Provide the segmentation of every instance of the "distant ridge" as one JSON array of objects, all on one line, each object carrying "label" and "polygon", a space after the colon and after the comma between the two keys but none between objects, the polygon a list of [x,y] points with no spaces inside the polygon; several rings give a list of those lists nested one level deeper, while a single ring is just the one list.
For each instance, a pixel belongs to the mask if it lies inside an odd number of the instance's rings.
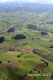
[{"label": "distant ridge", "polygon": [[39,12],[37,13],[46,12],[52,12],[53,14],[53,4],[47,4],[35,3],[25,3],[18,1],[20,2],[12,2],[4,3],[0,3],[0,12],[3,12],[1,11],[6,12],[11,12],[18,11],[31,12],[37,12],[35,13]]}]

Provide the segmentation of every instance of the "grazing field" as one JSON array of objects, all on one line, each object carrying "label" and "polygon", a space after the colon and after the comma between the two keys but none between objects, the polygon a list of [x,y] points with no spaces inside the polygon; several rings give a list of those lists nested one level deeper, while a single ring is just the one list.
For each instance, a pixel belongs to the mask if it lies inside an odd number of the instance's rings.
[{"label": "grazing field", "polygon": [[[0,80],[53,80],[53,13],[45,12],[40,13],[30,12],[17,11],[13,12],[0,12]],[[34,75],[36,76],[33,76]]]}]

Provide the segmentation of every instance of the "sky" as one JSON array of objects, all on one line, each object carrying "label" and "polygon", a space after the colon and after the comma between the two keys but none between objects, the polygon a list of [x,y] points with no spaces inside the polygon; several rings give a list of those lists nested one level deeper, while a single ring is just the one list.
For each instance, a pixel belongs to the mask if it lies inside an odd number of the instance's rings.
[{"label": "sky", "polygon": [[0,2],[8,2],[19,1],[29,2],[32,3],[30,2],[39,3],[49,3],[53,4],[53,0],[0,0]]}]

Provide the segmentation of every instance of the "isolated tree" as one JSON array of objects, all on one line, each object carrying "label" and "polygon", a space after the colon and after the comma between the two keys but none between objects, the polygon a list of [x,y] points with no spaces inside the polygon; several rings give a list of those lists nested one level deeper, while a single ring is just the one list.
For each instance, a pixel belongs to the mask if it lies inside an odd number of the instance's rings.
[{"label": "isolated tree", "polygon": [[18,40],[23,39],[27,38],[26,37],[25,35],[19,34],[17,35],[14,36],[16,37],[12,38],[17,40],[18,38]]},{"label": "isolated tree", "polygon": [[43,31],[40,33],[43,35],[48,35],[48,33]]},{"label": "isolated tree", "polygon": [[32,24],[28,24],[27,28],[29,29],[36,30],[37,30],[37,26]]},{"label": "isolated tree", "polygon": [[4,42],[5,39],[3,35],[1,38],[0,36],[0,43]]},{"label": "isolated tree", "polygon": [[12,27],[8,29],[7,32],[14,32],[15,31],[14,27]]},{"label": "isolated tree", "polygon": [[53,44],[52,46],[49,47],[52,48],[53,48]]},{"label": "isolated tree", "polygon": [[3,61],[0,61],[0,65],[2,62]]}]

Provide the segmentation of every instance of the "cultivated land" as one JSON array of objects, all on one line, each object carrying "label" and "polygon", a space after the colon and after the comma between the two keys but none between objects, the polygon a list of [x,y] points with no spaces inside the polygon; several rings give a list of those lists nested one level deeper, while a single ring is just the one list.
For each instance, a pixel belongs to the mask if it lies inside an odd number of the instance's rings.
[{"label": "cultivated land", "polygon": [[[20,11],[17,11],[13,12],[0,12],[0,80],[53,80],[53,13],[45,12],[40,13]],[[29,74],[33,74],[30,77]],[[38,76],[38,74],[41,74],[41,76]],[[35,76],[34,77],[33,75],[37,75]]]}]

